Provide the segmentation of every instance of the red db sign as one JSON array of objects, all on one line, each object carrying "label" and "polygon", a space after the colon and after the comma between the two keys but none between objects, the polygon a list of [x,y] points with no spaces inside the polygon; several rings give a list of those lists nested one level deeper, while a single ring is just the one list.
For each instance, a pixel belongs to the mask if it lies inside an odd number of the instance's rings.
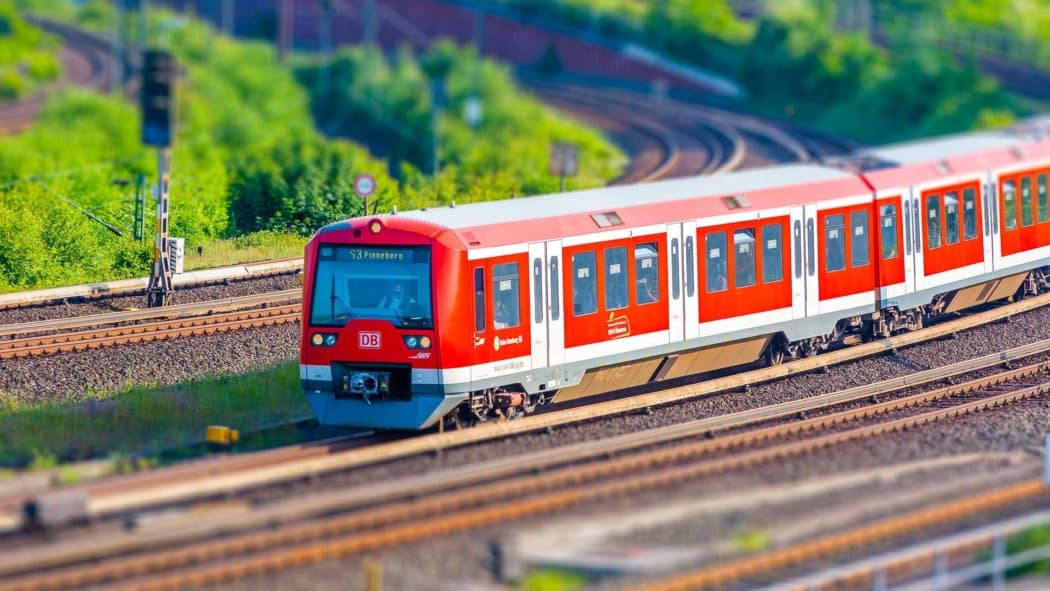
[{"label": "red db sign", "polygon": [[377,332],[365,332],[363,331],[358,333],[358,337],[359,347],[363,349],[377,349],[381,348],[381,333]]}]

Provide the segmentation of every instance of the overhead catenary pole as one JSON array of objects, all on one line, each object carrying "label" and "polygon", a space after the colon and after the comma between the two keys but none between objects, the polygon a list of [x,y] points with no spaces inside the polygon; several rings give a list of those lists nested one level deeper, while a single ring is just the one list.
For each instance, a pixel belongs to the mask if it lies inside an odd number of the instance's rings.
[{"label": "overhead catenary pole", "polygon": [[366,47],[371,48],[376,44],[377,30],[376,7],[375,0],[364,0],[363,37],[363,41]]},{"label": "overhead catenary pole", "polygon": [[293,0],[279,0],[278,31],[278,55],[280,60],[284,61],[291,49],[294,26],[294,4]]},{"label": "overhead catenary pole", "polygon": [[234,0],[221,0],[221,26],[224,33],[228,36],[233,36],[234,30]]},{"label": "overhead catenary pole", "polygon": [[118,92],[123,88],[124,76],[124,58],[123,54],[124,50],[123,37],[123,0],[114,0],[114,13],[112,29],[113,39],[112,52],[113,74],[110,90],[113,92]]}]

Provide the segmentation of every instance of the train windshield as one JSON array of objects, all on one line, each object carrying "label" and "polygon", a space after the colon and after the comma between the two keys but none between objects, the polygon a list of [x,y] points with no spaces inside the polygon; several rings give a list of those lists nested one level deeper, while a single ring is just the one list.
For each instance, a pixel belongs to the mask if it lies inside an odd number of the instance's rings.
[{"label": "train windshield", "polygon": [[344,326],[352,319],[372,319],[389,320],[396,326],[406,328],[433,328],[430,271],[430,248],[425,246],[392,246],[320,245],[318,253],[310,321],[313,326]]}]

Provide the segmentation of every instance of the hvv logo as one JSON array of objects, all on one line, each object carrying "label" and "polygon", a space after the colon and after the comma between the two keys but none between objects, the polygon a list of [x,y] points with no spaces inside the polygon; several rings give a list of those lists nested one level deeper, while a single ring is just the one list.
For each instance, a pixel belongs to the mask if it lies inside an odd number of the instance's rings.
[{"label": "hvv logo", "polygon": [[367,332],[363,331],[358,333],[358,339],[359,347],[363,349],[381,349],[381,333],[377,332]]}]

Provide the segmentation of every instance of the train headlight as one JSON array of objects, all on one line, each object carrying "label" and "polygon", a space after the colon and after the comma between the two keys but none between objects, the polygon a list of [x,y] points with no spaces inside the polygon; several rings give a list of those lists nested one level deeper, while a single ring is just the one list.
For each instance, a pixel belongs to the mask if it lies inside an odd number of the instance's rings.
[{"label": "train headlight", "polygon": [[369,225],[369,229],[372,234],[378,234],[382,228],[382,224],[377,220],[373,220]]},{"label": "train headlight", "polygon": [[429,349],[431,346],[431,341],[430,337],[426,336],[422,336],[419,340],[419,344],[420,348],[425,349]]},{"label": "train headlight", "polygon": [[408,348],[413,349],[417,348],[419,341],[418,337],[414,336],[406,336],[405,339],[405,343]]},{"label": "train headlight", "polygon": [[324,342],[325,346],[330,347],[334,346],[336,342],[337,338],[337,334],[327,334],[324,338]]},{"label": "train headlight", "polygon": [[324,342],[324,336],[320,333],[315,333],[311,338],[311,344],[315,346],[322,346]]}]

